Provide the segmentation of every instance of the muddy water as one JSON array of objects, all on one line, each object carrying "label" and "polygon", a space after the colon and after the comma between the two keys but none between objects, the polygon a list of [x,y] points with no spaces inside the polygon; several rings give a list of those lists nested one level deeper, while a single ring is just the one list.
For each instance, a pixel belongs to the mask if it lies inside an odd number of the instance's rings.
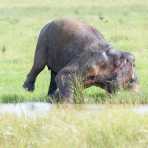
[{"label": "muddy water", "polygon": [[[53,109],[55,105],[47,103],[39,102],[29,102],[27,103],[20,103],[12,104],[14,103],[6,104],[0,104],[0,115],[9,113],[14,114],[18,116],[20,116],[24,115],[30,117],[38,117],[46,115]],[[88,111],[96,112],[100,112],[105,110],[109,108],[112,108],[112,105],[83,105],[83,109],[87,110]],[[143,105],[131,106],[133,107],[129,106],[128,109],[129,111],[137,113],[143,115],[143,114],[147,114],[148,116],[148,103],[147,105]],[[121,107],[117,106],[117,109]],[[115,110],[115,107],[114,108]],[[127,107],[126,108],[127,110]]]}]

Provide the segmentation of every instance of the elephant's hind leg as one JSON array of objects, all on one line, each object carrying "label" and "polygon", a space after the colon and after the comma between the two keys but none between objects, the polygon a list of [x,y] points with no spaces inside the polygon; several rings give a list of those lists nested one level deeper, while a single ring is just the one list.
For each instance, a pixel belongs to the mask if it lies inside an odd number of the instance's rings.
[{"label": "elephant's hind leg", "polygon": [[29,91],[33,91],[34,90],[34,86],[36,78],[38,75],[44,68],[47,63],[47,55],[46,51],[47,49],[43,41],[39,39],[37,45],[35,54],[34,59],[34,63],[28,75],[27,76],[26,80],[23,85],[24,88]]}]

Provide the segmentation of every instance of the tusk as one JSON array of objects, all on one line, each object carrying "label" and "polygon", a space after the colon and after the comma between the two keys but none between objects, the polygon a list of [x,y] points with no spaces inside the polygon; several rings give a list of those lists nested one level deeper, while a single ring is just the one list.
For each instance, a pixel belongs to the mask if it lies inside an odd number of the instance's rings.
[{"label": "tusk", "polygon": [[132,79],[135,79],[135,71],[132,63]]},{"label": "tusk", "polygon": [[124,64],[128,63],[127,62],[127,60],[124,60]]},{"label": "tusk", "polygon": [[132,75],[132,79],[134,79],[135,75],[134,77],[134,72]]},{"label": "tusk", "polygon": [[108,58],[105,52],[102,53],[102,54],[106,61],[108,61]]},{"label": "tusk", "polygon": [[135,79],[135,71],[133,70],[133,66],[132,68],[132,79]]}]

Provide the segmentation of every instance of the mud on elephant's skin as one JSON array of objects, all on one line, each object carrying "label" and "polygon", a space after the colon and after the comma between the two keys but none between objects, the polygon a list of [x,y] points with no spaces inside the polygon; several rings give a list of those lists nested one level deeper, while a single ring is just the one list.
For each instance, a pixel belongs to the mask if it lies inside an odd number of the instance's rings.
[{"label": "mud on elephant's skin", "polygon": [[56,20],[49,23],[43,27],[40,33],[37,44],[34,58],[34,62],[32,67],[23,86],[23,87],[29,91],[33,91],[35,82],[37,76],[44,68],[46,65],[50,71],[51,69],[51,80],[48,92],[48,95],[53,95],[58,91],[60,96],[64,101],[71,102],[73,97],[73,93],[72,80],[77,77],[81,77],[84,87],[88,87],[94,85],[98,86],[104,89],[110,93],[112,93],[116,90],[121,87],[128,87],[130,82],[130,86],[137,84],[137,79],[134,70],[134,56],[127,52],[116,50],[104,39],[103,35],[94,28],[82,22],[76,20],[64,19],[60,20]]}]

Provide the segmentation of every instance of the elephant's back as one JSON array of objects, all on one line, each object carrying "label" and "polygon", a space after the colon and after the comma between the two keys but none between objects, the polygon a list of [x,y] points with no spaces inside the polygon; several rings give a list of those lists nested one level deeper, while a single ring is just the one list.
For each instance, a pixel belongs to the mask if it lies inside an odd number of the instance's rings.
[{"label": "elephant's back", "polygon": [[91,50],[91,47],[98,49],[99,42],[104,42],[104,38],[102,34],[97,31],[96,29],[91,26],[89,26],[86,24],[82,22],[76,20],[66,19],[60,19],[62,20],[57,20],[53,21],[45,26],[44,32],[46,33],[48,45],[48,63],[50,66],[54,71],[58,71],[62,68],[74,58],[79,55],[86,50]]}]

